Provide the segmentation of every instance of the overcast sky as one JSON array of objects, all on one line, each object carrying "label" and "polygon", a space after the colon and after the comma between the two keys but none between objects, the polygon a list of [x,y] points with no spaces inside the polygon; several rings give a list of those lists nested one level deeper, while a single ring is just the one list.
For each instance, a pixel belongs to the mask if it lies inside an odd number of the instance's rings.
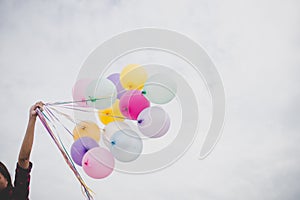
[{"label": "overcast sky", "polygon": [[[29,106],[39,99],[48,102],[67,100],[71,99],[72,88],[83,62],[94,49],[103,42],[116,34],[133,29],[144,27],[166,28],[177,31],[190,37],[205,49],[214,62],[224,82],[227,104],[227,115],[222,138],[211,155],[204,160],[198,160],[201,141],[197,141],[183,158],[167,169],[152,174],[142,175],[134,175],[115,173],[103,180],[94,180],[87,178],[87,184],[96,192],[95,199],[143,199],[147,200],[184,199],[230,200],[234,199],[295,200],[300,198],[300,124],[300,77],[300,2],[296,0],[244,0],[214,0],[206,1],[188,0],[176,1],[172,0],[158,1],[135,0],[71,1],[20,1],[0,0],[0,80],[1,96],[0,100],[1,140],[0,160],[6,164],[13,175],[21,142],[23,138],[27,122]],[[31,161],[34,163],[30,195],[31,199],[83,199],[79,184],[42,126],[38,121]]]}]

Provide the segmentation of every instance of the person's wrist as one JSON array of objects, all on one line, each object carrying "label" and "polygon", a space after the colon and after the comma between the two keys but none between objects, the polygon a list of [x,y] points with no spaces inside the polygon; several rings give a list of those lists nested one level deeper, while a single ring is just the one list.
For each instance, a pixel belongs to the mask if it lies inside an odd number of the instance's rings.
[{"label": "person's wrist", "polygon": [[38,116],[30,116],[29,121],[31,122],[35,122],[36,121],[36,117]]}]

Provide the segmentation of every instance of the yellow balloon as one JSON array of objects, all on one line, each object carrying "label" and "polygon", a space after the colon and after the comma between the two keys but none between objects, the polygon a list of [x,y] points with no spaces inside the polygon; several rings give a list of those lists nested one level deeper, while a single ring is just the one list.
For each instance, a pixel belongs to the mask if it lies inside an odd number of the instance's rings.
[{"label": "yellow balloon", "polygon": [[98,112],[98,116],[101,122],[106,125],[107,124],[113,121],[113,118],[111,117],[112,115],[112,108],[107,108],[109,109],[99,110]]},{"label": "yellow balloon", "polygon": [[119,108],[119,99],[117,99],[113,105],[112,106],[112,107],[107,109],[101,110],[98,111],[98,116],[102,123],[106,125],[111,122],[116,121],[124,121],[124,117],[121,112]]},{"label": "yellow balloon", "polygon": [[124,68],[120,74],[120,81],[122,85],[125,89],[132,90],[136,89],[141,90],[144,86],[144,85],[147,80],[148,74],[147,76],[147,71],[141,66],[137,64],[129,64]]},{"label": "yellow balloon", "polygon": [[80,138],[83,137],[89,137],[93,139],[98,142],[100,141],[100,129],[96,123],[89,121],[83,121],[78,124],[77,124],[73,130],[73,137],[75,141]]}]

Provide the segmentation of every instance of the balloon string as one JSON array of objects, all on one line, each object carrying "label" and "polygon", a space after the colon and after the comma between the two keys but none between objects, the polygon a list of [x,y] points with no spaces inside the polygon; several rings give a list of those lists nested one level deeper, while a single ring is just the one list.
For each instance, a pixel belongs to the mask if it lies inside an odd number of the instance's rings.
[{"label": "balloon string", "polygon": [[[103,112],[99,112],[99,110],[90,110],[75,108],[71,105],[58,105],[60,106],[55,105],[55,107],[58,107],[71,110],[84,112],[97,113],[102,114],[100,115],[105,115],[109,117],[121,119],[135,121],[139,121],[137,120],[128,118],[119,116],[106,114],[103,110]],[[51,105],[52,107],[54,106],[52,105]],[[83,106],[82,108],[84,108]]]},{"label": "balloon string", "polygon": [[86,109],[87,108],[91,108],[91,106],[87,105],[85,105],[77,104],[75,100],[75,103],[71,104],[54,104],[48,103],[47,106],[67,106],[71,107],[82,108]]},{"label": "balloon string", "polygon": [[54,119],[55,117],[55,120],[71,135],[72,136],[73,136],[72,132],[64,125],[61,123],[61,122],[52,112],[47,106],[43,107],[46,109],[44,110],[48,112],[51,117],[52,115]]},{"label": "balloon string", "polygon": [[[57,146],[63,155],[70,168],[72,169],[78,179],[82,184],[83,186],[84,184],[86,188],[91,191],[85,184],[77,170],[74,165],[74,164],[70,158],[70,157],[67,153],[66,149],[64,147],[63,149],[60,147],[56,137],[54,135],[51,129],[47,123],[46,120],[44,121],[42,121],[48,131],[55,142]],[[55,126],[43,112],[42,114],[46,117],[47,117],[48,120],[55,129]],[[62,142],[60,141],[62,145],[63,146]],[[68,155],[68,158],[65,156]],[[87,196],[90,196],[88,193]],[[71,161],[71,166],[70,164]]]},{"label": "balloon string", "polygon": [[[54,122],[56,120],[57,122],[58,123],[65,128],[66,131],[70,133],[70,132],[60,121],[47,107],[44,107],[46,112],[47,112],[50,117],[51,117]],[[74,168],[75,168],[75,165],[64,145],[59,134],[58,134],[57,134],[59,141],[63,149],[71,163]],[[50,123],[52,123],[54,128],[55,129],[57,133],[59,133],[59,131],[57,131],[57,129],[53,123],[50,120]],[[54,120],[53,119],[56,119]]]},{"label": "balloon string", "polygon": [[[67,152],[62,143],[60,139],[60,141],[63,147],[63,149],[58,146],[59,149],[62,153],[66,161],[69,166],[73,171],[75,174],[77,178],[80,182],[81,184],[84,188],[86,192],[86,197],[87,195],[88,199],[93,199],[93,198],[90,194],[90,192],[92,192],[84,182],[74,165],[74,164],[70,158],[70,157],[67,153]],[[53,138],[56,144],[58,144],[57,140],[54,135],[52,131],[51,130]],[[55,128],[54,124],[49,120],[49,121],[52,125]],[[67,154],[69,159],[69,160],[67,159],[65,155]],[[43,112],[44,116],[47,116],[44,114]],[[71,166],[70,164],[69,162],[71,162]],[[63,153],[65,152],[66,154]],[[47,119],[49,119],[48,117]]]},{"label": "balloon string", "polygon": [[44,104],[46,105],[60,105],[69,104],[80,103],[95,102],[100,100],[112,98],[114,96],[103,96],[105,97],[98,98],[90,97],[89,99],[85,99],[72,101],[59,102],[49,103]]},{"label": "balloon string", "polygon": [[[46,107],[44,107],[46,112],[48,113],[48,116],[49,114],[51,118],[54,122],[56,120],[57,122],[58,123],[65,128],[66,131],[68,132],[73,136],[71,132],[64,126],[58,118],[59,117],[57,117]],[[73,166],[75,167],[74,163],[71,158],[66,149],[65,148],[65,147],[59,135],[60,134],[57,134],[59,140],[61,145],[66,153],[66,154],[70,160]],[[54,124],[53,125],[54,129],[57,130]],[[57,131],[55,132],[59,133],[59,131]],[[50,123],[52,123],[51,120]],[[53,120],[54,118],[55,120]]]},{"label": "balloon string", "polygon": [[[125,119],[128,120],[134,120],[129,118],[118,116],[106,114],[105,112],[98,112],[99,114],[114,118],[124,119],[125,121]],[[136,121],[135,119],[134,121]]]},{"label": "balloon string", "polygon": [[[50,121],[48,122],[51,123],[53,128],[54,128],[54,131],[55,129],[57,133],[59,133],[59,131],[57,131],[57,129],[54,123],[55,119],[58,122],[60,122],[56,116],[49,110],[48,109],[47,107],[44,107],[45,112],[47,112],[47,113],[53,121],[54,122]],[[59,134],[58,134],[57,134],[60,144],[67,156],[70,160],[72,165],[73,166],[75,167],[73,162],[65,148]]]},{"label": "balloon string", "polygon": [[[71,116],[64,113],[60,111],[59,111],[56,109],[52,107],[53,108],[48,108],[49,111],[50,109],[57,113],[58,114],[62,115],[64,117],[73,123],[77,126],[79,126],[81,128],[85,128],[85,126],[82,126],[80,123],[76,122],[76,120],[71,117]],[[74,135],[72,134],[71,134],[72,136]]]},{"label": "balloon string", "polygon": [[44,112],[40,111],[40,109],[36,109],[37,114],[41,122],[49,134],[60,151],[68,165],[71,169],[81,184],[84,189],[86,193],[86,195],[89,200],[93,198],[91,194],[92,190],[87,186],[81,177],[76,168],[72,162],[72,160],[65,154],[67,153],[65,148],[60,145],[59,141],[58,141],[46,120],[46,119],[53,124],[45,114]]},{"label": "balloon string", "polygon": [[[83,109],[84,108],[80,109],[82,108],[77,108],[72,105],[73,106],[67,105],[61,105],[59,106],[55,106],[58,107],[63,108],[76,111],[84,112],[89,113],[93,113],[91,112],[95,113],[96,111],[95,110],[91,110]],[[51,106],[53,106],[52,104]]]},{"label": "balloon string", "polygon": [[[59,135],[60,134],[57,134],[58,136],[59,141],[64,151],[72,165],[75,169],[78,174],[79,178],[83,181],[83,180],[79,173],[78,172],[72,159],[65,147]],[[59,124],[64,127],[67,132],[68,132],[73,136],[72,134],[60,121],[51,111],[51,110],[48,109],[50,108],[44,107],[46,112],[47,112],[52,119],[54,118],[55,120],[52,121],[55,121],[56,120]],[[57,130],[54,124],[53,125],[54,129]],[[85,187],[84,186],[85,191],[87,191]],[[91,192],[93,191],[89,189]],[[87,196],[88,198],[88,195],[86,192]],[[59,133],[58,131],[55,132]],[[52,123],[51,120],[50,122]],[[84,181],[83,183],[85,184]]]},{"label": "balloon string", "polygon": [[105,129],[103,129],[104,131],[104,133],[102,134],[104,138],[103,138],[106,142],[110,142],[110,141],[109,137],[105,134]]}]

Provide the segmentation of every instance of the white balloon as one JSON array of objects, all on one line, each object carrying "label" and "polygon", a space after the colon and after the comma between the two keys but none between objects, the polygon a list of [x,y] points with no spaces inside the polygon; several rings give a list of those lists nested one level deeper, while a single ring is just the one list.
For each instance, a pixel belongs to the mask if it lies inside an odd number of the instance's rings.
[{"label": "white balloon", "polygon": [[114,102],[115,102],[117,94],[116,88],[114,84],[109,80],[105,78],[99,80],[93,80],[88,86],[85,94],[86,98],[86,99],[90,99],[93,101],[88,101],[87,104],[92,107],[94,107],[101,110],[104,109],[111,107]]},{"label": "white balloon", "polygon": [[103,140],[106,146],[109,148],[111,145],[110,141],[111,137],[115,132],[126,129],[130,129],[130,126],[124,122],[118,121],[113,121],[115,122],[111,122],[105,126],[103,136]]}]

